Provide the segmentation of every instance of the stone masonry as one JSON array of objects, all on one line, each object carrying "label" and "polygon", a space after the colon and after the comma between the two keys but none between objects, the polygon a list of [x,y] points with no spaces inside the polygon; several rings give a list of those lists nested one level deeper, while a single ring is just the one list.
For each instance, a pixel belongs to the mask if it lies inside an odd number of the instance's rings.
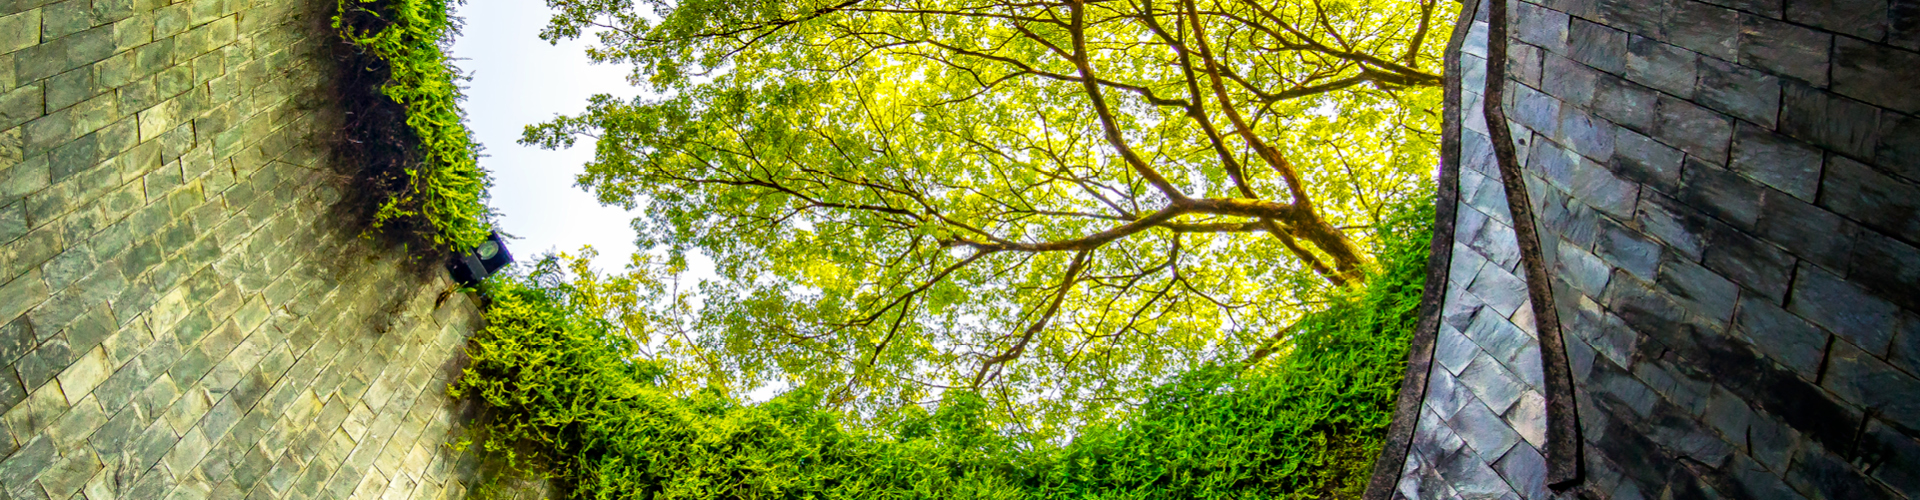
[{"label": "stone masonry", "polygon": [[[1566,493],[1592,498],[1920,499],[1920,228],[1920,9],[1920,0],[1511,0],[1508,112],[1565,334],[1578,406],[1584,478]],[[1462,71],[1463,123],[1458,237],[1429,391],[1399,493],[1410,498],[1546,498],[1556,495],[1537,484],[1536,437],[1515,411],[1531,392],[1530,340],[1523,287],[1512,285],[1511,237],[1497,176],[1478,99],[1485,71]],[[1464,68],[1484,68],[1486,23],[1482,13],[1460,55]]]},{"label": "stone masonry", "polygon": [[0,5],[0,368],[0,499],[442,498],[463,496],[462,466],[445,445],[457,422],[444,390],[451,359],[479,319],[472,301],[395,248],[359,236],[341,202],[348,178],[331,165],[327,139],[338,126],[341,111],[327,103],[336,68],[324,13],[334,3],[281,0],[16,0]]},{"label": "stone masonry", "polygon": [[[1458,171],[1459,187],[1452,255],[1424,402],[1397,493],[1403,498],[1547,498],[1545,479],[1546,408],[1540,348],[1512,221],[1483,120],[1462,128]],[[1468,30],[1458,58],[1462,82],[1462,114],[1479,117],[1481,81],[1485,66],[1487,23],[1463,11],[1459,30]]]}]

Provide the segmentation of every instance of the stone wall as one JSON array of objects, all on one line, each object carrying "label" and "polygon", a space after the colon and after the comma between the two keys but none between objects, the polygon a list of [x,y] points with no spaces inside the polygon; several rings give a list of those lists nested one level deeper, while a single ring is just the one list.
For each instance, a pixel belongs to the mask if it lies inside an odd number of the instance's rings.
[{"label": "stone wall", "polygon": [[1468,1],[1456,30],[1463,39],[1452,58],[1459,78],[1458,109],[1452,109],[1459,150],[1447,152],[1449,177],[1457,183],[1450,258],[1427,379],[1427,388],[1397,492],[1403,498],[1543,498],[1550,495],[1545,483],[1546,405],[1541,351],[1512,220],[1487,133],[1479,114],[1485,67],[1487,26],[1483,3]]},{"label": "stone wall", "polygon": [[352,170],[332,165],[328,143],[342,115],[328,100],[338,64],[324,18],[331,1],[253,0],[21,0],[0,5],[0,368],[0,499],[312,498],[440,498],[464,492],[445,441],[457,426],[444,389],[454,354],[477,320],[477,309],[438,272],[409,259],[403,250],[360,237],[351,203],[341,203]]},{"label": "stone wall", "polygon": [[[1539,231],[1576,388],[1584,477],[1570,492],[1601,498],[1768,498],[1863,499],[1920,497],[1920,284],[1920,82],[1920,3],[1912,0],[1512,0],[1506,108]],[[1449,117],[1465,126],[1454,164],[1462,167],[1458,230],[1468,249],[1455,249],[1444,324],[1438,342],[1426,406],[1432,414],[1420,423],[1399,493],[1417,499],[1483,491],[1540,499],[1554,495],[1504,464],[1520,445],[1535,444],[1520,421],[1448,415],[1461,394],[1493,408],[1506,383],[1476,384],[1467,375],[1476,362],[1534,344],[1474,333],[1506,330],[1497,314],[1526,334],[1527,323],[1508,314],[1499,295],[1475,291],[1489,268],[1513,272],[1505,258],[1512,231],[1494,235],[1496,251],[1475,247],[1468,235],[1501,228],[1504,201],[1483,205],[1477,198],[1501,195],[1496,169],[1478,99],[1485,71],[1460,72],[1464,113]],[[1486,23],[1478,22],[1461,56],[1464,66],[1484,65]]]}]

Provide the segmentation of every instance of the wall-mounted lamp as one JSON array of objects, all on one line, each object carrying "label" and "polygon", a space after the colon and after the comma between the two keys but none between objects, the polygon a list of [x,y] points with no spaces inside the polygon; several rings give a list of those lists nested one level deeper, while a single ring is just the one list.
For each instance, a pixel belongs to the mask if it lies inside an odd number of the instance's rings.
[{"label": "wall-mounted lamp", "polygon": [[497,232],[491,232],[487,240],[468,253],[455,256],[447,265],[454,279],[463,286],[475,286],[493,273],[511,263],[513,259],[500,236]]}]

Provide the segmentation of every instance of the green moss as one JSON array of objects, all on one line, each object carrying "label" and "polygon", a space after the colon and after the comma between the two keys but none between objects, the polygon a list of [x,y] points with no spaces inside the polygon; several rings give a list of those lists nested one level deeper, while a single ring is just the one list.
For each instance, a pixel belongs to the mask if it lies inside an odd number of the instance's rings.
[{"label": "green moss", "polygon": [[1155,390],[1149,402],[1116,425],[1084,428],[1065,446],[1025,441],[998,431],[979,396],[951,392],[933,413],[907,411],[880,428],[849,425],[836,413],[822,409],[817,393],[799,389],[762,404],[743,405],[712,393],[679,398],[658,387],[663,370],[635,356],[632,341],[586,313],[552,259],[537,265],[529,275],[490,282],[489,326],[472,339],[472,364],[450,390],[456,397],[477,396],[494,412],[482,427],[486,449],[552,476],[566,496],[580,498],[1357,498],[1389,422],[1424,278],[1432,199],[1414,200],[1379,228],[1378,264],[1366,288],[1346,292],[1298,323],[1285,351],[1255,368],[1219,367],[1196,371]]},{"label": "green moss", "polygon": [[488,236],[487,209],[483,201],[490,181],[477,163],[479,149],[465,125],[458,103],[462,98],[455,73],[441,47],[454,33],[446,0],[338,0],[333,25],[342,38],[385,65],[387,79],[380,87],[380,93],[404,109],[404,118],[413,148],[399,184],[380,206],[374,218],[375,229],[403,220],[418,220],[431,229],[427,237],[436,247],[461,251],[475,247]]}]

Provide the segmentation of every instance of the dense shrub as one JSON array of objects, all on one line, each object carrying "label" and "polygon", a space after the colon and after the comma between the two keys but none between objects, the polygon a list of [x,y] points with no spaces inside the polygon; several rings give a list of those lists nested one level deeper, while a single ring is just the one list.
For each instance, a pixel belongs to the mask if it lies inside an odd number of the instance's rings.
[{"label": "dense shrub", "polygon": [[451,389],[455,396],[477,396],[494,412],[480,427],[486,450],[532,449],[535,457],[517,457],[520,465],[548,472],[572,498],[1344,498],[1357,496],[1387,426],[1423,281],[1431,198],[1401,210],[1379,228],[1376,272],[1365,289],[1337,293],[1330,306],[1299,321],[1281,353],[1253,367],[1227,365],[1198,370],[1155,390],[1150,401],[1116,424],[1084,428],[1065,446],[1021,439],[990,418],[980,397],[951,392],[933,413],[914,411],[858,425],[820,406],[817,392],[796,390],[761,404],[741,404],[710,392],[679,398],[657,386],[668,373],[634,354],[637,347],[584,307],[551,258],[527,274],[489,283],[488,326],[471,341],[472,364]]},{"label": "dense shrub", "polygon": [[[383,189],[390,191],[373,218],[375,229],[399,222],[405,225],[423,225],[422,237],[441,249],[464,250],[476,247],[488,236],[487,208],[483,201],[490,180],[477,164],[479,148],[464,123],[458,103],[462,98],[456,77],[442,46],[456,33],[449,16],[448,0],[339,0],[331,25],[365,57],[348,71],[368,71],[384,77],[378,81],[379,95],[404,108],[405,137],[352,137],[357,142],[397,140],[409,150],[387,154],[401,157],[394,172],[377,172],[373,175],[391,175],[399,179]],[[385,123],[349,129],[379,129],[384,136]],[[388,120],[384,113],[361,113]],[[371,163],[386,163],[389,157]]]}]

